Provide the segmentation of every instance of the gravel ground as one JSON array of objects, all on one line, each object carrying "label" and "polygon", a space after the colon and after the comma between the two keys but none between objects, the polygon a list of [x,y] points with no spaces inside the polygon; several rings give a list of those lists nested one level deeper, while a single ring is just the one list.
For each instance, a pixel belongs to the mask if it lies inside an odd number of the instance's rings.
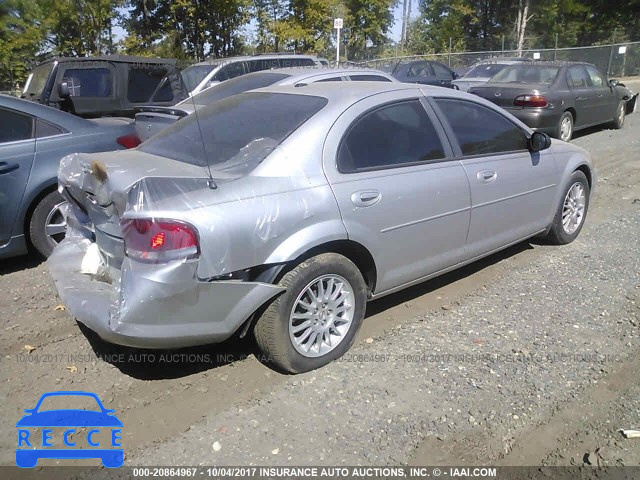
[{"label": "gravel ground", "polygon": [[[608,464],[640,465],[640,440],[622,439],[618,428],[640,428],[639,270],[640,196],[640,114],[629,116],[623,130],[589,129],[572,142],[592,152],[600,176],[585,227],[577,241],[563,248],[526,242],[460,270],[370,304],[357,345],[341,361],[315,372],[292,377],[274,372],[256,360],[254,342],[247,340],[170,352],[156,352],[154,361],[141,351],[106,344],[79,326],[62,308],[45,266],[31,257],[0,262],[0,362],[0,465],[12,465],[15,447],[15,423],[43,392],[54,390],[85,390],[94,392],[122,419],[126,465],[153,464],[406,464],[580,465],[599,461]],[[179,354],[168,361],[160,360],[162,353]],[[42,465],[63,463],[43,460]]]}]

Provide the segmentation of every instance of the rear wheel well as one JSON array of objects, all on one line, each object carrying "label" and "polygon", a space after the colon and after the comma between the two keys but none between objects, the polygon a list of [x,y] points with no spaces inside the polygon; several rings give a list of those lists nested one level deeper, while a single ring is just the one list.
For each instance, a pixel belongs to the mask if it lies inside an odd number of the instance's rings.
[{"label": "rear wheel well", "polygon": [[290,270],[300,263],[309,258],[324,253],[336,253],[344,256],[354,263],[361,273],[368,288],[370,295],[374,290],[376,285],[377,275],[377,270],[374,259],[369,251],[360,243],[350,240],[339,240],[322,244],[314,247],[287,264],[279,274],[275,284]]},{"label": "rear wheel well", "polygon": [[42,200],[45,197],[49,194],[57,190],[57,184],[55,184],[45,188],[33,199],[28,208],[25,215],[23,223],[23,231],[26,238],[29,246],[33,247],[30,236],[30,224],[32,216],[36,207]]},{"label": "rear wheel well", "polygon": [[581,171],[586,176],[588,184],[590,189],[592,188],[592,179],[591,172],[590,168],[586,165],[581,165],[574,170],[575,171]]}]

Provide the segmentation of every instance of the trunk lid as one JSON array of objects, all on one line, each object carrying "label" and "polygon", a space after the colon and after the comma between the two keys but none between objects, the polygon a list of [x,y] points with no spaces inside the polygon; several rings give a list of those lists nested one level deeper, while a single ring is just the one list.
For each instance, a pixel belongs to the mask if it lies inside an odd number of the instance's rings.
[{"label": "trunk lid", "polygon": [[135,115],[135,131],[142,142],[146,140],[160,131],[194,112],[194,105],[182,105],[179,107],[141,107]]},{"label": "trunk lid", "polygon": [[542,95],[544,85],[532,84],[496,83],[487,83],[483,85],[472,87],[469,92],[492,102],[499,106],[506,108],[523,108],[514,106],[514,102],[515,98],[521,95]]}]

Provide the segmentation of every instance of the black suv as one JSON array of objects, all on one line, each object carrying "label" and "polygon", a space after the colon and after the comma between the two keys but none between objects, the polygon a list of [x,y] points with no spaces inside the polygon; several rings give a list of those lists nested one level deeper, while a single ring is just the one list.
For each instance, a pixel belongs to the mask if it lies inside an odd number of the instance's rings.
[{"label": "black suv", "polygon": [[187,96],[175,59],[167,59],[114,55],[94,57],[59,57],[50,59],[36,66],[28,76],[23,93],[22,98],[58,108],[83,117],[118,116],[133,116],[135,107],[150,105],[173,105]]}]

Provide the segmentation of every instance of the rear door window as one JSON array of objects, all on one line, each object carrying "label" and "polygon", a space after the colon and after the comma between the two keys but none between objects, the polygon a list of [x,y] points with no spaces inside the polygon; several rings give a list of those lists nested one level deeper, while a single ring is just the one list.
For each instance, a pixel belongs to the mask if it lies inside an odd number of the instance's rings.
[{"label": "rear door window", "polygon": [[435,100],[454,133],[464,156],[479,155],[487,155],[505,152],[524,150],[528,149],[528,138],[523,130],[501,114],[487,107],[472,102],[454,99],[436,98]]},{"label": "rear door window", "polygon": [[244,62],[232,62],[222,67],[214,77],[215,80],[220,81],[225,81],[245,74],[246,73]]},{"label": "rear door window", "polygon": [[71,97],[111,97],[113,90],[113,76],[111,71],[107,68],[84,68],[82,69],[67,69],[64,73],[62,81],[67,83]]},{"label": "rear door window", "polygon": [[50,123],[38,118],[36,121],[36,138],[44,138],[63,134],[66,131],[60,127]]},{"label": "rear door window", "polygon": [[[129,67],[129,73],[127,97],[130,102],[135,103],[149,102],[151,97],[158,87],[166,77],[167,73],[167,69],[160,65],[134,66]],[[167,84],[170,93],[172,88]],[[172,100],[173,94],[168,100]]]},{"label": "rear door window", "polygon": [[419,100],[410,100],[383,106],[367,113],[356,120],[343,138],[338,151],[338,170],[342,173],[351,173],[364,170],[395,167],[444,158],[445,154],[439,137],[424,108]]},{"label": "rear door window", "polygon": [[308,58],[280,58],[279,61],[281,68],[290,67],[294,67],[315,66],[316,64],[312,59]]},{"label": "rear door window", "polygon": [[452,79],[453,77],[452,73],[447,68],[442,65],[438,63],[432,63],[431,65],[437,78],[442,79]]},{"label": "rear door window", "polygon": [[589,82],[588,75],[584,68],[580,66],[570,67],[568,70],[568,78],[570,86],[577,88],[584,88],[588,86]]},{"label": "rear door window", "polygon": [[11,110],[0,108],[0,143],[5,143],[29,139],[33,138],[33,117]]}]

